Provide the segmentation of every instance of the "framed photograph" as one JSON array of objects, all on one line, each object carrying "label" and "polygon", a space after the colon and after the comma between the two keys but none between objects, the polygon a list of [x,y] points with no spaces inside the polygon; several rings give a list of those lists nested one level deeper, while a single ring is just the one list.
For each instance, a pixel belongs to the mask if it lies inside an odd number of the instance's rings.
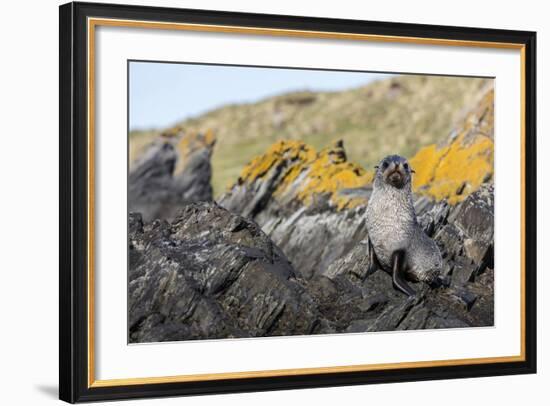
[{"label": "framed photograph", "polygon": [[60,7],[60,399],[70,402],[316,387],[532,373],[536,372],[536,205],[535,82],[536,34],[532,32],[70,2]]}]

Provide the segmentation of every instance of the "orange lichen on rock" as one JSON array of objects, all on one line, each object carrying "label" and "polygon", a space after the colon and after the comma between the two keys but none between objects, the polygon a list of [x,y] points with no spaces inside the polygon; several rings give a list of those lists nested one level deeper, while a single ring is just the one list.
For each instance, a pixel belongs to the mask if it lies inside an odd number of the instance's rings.
[{"label": "orange lichen on rock", "polygon": [[297,195],[299,199],[308,204],[313,203],[316,195],[322,194],[326,194],[330,195],[330,201],[339,209],[347,208],[359,204],[359,199],[352,199],[338,194],[338,190],[362,187],[372,182],[372,174],[365,171],[361,166],[347,161],[342,144],[336,144],[335,146],[326,148],[319,152],[315,160],[309,164],[307,174],[303,180],[303,186]]},{"label": "orange lichen on rock", "polygon": [[239,182],[251,182],[257,179],[263,178],[271,168],[277,165],[289,164],[287,177],[297,176],[303,168],[304,164],[314,159],[316,153],[314,149],[300,141],[286,140],[282,140],[273,144],[266,152],[266,153],[255,158],[248,164],[246,165],[241,173]]},{"label": "orange lichen on rock", "polygon": [[169,133],[171,135],[163,134],[164,137],[180,137],[176,144],[176,150],[178,153],[178,161],[174,173],[176,174],[181,172],[186,165],[187,159],[190,155],[200,150],[209,150],[211,152],[216,142],[216,138],[213,131],[209,130],[203,133],[195,132],[184,133],[181,129],[179,134]]},{"label": "orange lichen on rock", "polygon": [[414,177],[413,186],[416,193],[429,196],[437,200],[447,199],[452,204],[458,203],[471,193],[479,188],[484,182],[493,176],[493,141],[487,138],[480,139],[470,145],[463,145],[463,136],[449,146],[438,149],[433,145],[420,150],[410,162],[418,175]]},{"label": "orange lichen on rock", "polygon": [[321,195],[328,196],[329,203],[338,209],[353,207],[365,201],[338,195],[338,190],[364,186],[372,181],[372,174],[367,172],[360,165],[348,162],[342,143],[338,141],[332,146],[318,152],[310,146],[300,141],[290,140],[284,140],[273,144],[264,155],[259,156],[252,160],[243,170],[238,183],[251,183],[262,180],[262,178],[277,175],[278,179],[272,196],[281,200],[290,201],[295,199],[307,205],[313,204]]},{"label": "orange lichen on rock", "polygon": [[413,181],[414,191],[418,194],[428,196],[436,200],[447,199],[451,204],[455,204],[463,200],[471,193],[475,191],[485,182],[491,179],[494,173],[493,110],[493,91],[491,90],[484,96],[476,110],[469,114],[459,131],[454,133],[447,145],[441,146],[431,145],[421,149],[410,161],[416,172]]},{"label": "orange lichen on rock", "polygon": [[[366,203],[366,197],[360,197],[361,193],[353,193],[353,189],[360,189],[372,183],[374,174],[357,164],[348,161],[342,141],[338,141],[318,152],[312,147],[300,141],[294,140],[277,141],[264,154],[253,159],[243,170],[237,183],[233,188],[242,186],[256,193],[266,193],[284,206],[296,201],[308,206],[324,200],[337,209],[352,208]],[[445,199],[452,204],[456,204],[478,189],[482,184],[491,180],[494,172],[493,111],[493,89],[486,93],[473,111],[469,113],[458,128],[443,145],[430,145],[419,150],[410,162],[416,173],[413,177],[413,189],[416,194],[426,196],[438,201]]]},{"label": "orange lichen on rock", "polygon": [[176,126],[166,129],[160,133],[160,136],[166,139],[175,138],[182,136],[185,132],[184,128],[180,126]]}]

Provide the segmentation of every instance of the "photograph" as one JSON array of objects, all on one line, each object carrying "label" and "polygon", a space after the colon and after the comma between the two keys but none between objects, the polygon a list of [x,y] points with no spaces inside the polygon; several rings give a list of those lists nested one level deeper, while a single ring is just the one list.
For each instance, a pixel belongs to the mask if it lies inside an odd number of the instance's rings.
[{"label": "photograph", "polygon": [[326,334],[368,334],[391,331],[459,329],[494,327],[494,282],[501,270],[494,267],[494,78],[381,72],[128,60],[127,65],[128,156],[127,211],[128,224],[127,333],[128,344]]},{"label": "photograph", "polygon": [[[356,7],[317,15],[291,8],[274,13],[252,7],[232,10],[75,2],[59,6],[59,116],[59,178],[59,399],[72,403],[144,398],[287,391],[295,401],[296,390],[367,385],[369,400],[447,399],[458,390],[426,381],[483,379],[537,373],[537,241],[537,138],[537,33],[513,21],[486,27],[484,18],[451,20],[456,13],[439,13],[432,19],[398,18],[394,6],[385,17]],[[372,397],[382,383],[406,383],[409,389]],[[490,403],[495,390],[477,394]],[[430,384],[427,398],[425,390],[412,382]],[[482,15],[496,15],[493,7]]]}]

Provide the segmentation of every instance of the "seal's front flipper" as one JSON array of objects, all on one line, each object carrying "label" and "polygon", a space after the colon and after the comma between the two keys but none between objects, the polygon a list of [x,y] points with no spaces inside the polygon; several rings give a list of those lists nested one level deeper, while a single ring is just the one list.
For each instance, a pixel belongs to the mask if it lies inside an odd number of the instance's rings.
[{"label": "seal's front flipper", "polygon": [[367,253],[369,260],[369,269],[367,270],[367,274],[369,275],[373,273],[377,270],[382,268],[376,255],[371,241],[369,237],[368,239],[368,253]]},{"label": "seal's front flipper", "polygon": [[403,273],[405,254],[404,250],[397,250],[392,255],[392,267],[393,265],[392,273],[392,277],[393,283],[396,288],[404,293],[409,296],[415,296],[416,294],[415,290],[411,288],[403,278]]}]

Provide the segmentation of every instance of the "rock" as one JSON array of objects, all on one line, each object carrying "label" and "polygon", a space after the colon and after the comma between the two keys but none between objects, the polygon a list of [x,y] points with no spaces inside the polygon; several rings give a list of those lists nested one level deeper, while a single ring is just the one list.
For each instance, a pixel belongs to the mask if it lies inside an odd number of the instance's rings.
[{"label": "rock", "polygon": [[473,239],[484,242],[492,242],[494,231],[494,205],[493,201],[494,189],[494,185],[485,185],[472,194],[463,202],[453,210],[449,220],[459,227],[467,236]]},{"label": "rock", "polygon": [[[361,240],[344,255],[331,262],[323,271],[305,279],[282,252],[255,222],[230,212],[214,203],[203,202],[186,205],[172,222],[157,220],[151,223],[143,222],[139,214],[131,214],[129,220],[130,237],[129,308],[130,342],[146,342],[212,338],[376,331],[401,329],[442,328],[489,325],[493,324],[492,295],[492,273],[484,273],[474,280],[457,270],[469,259],[459,256],[453,263],[452,275],[454,282],[451,288],[432,288],[421,283],[411,284],[418,293],[414,299],[409,298],[393,288],[391,276],[386,272],[372,268],[366,240]],[[470,275],[474,275],[475,265],[471,263]]]},{"label": "rock", "polygon": [[129,211],[134,212],[139,212],[147,222],[156,219],[171,219],[180,207],[191,202],[206,201],[212,201],[211,172],[210,159],[215,140],[211,134],[197,134],[183,135],[181,139],[168,138],[164,137],[151,145],[147,151],[134,164],[128,178],[128,193]]},{"label": "rock", "polygon": [[457,227],[452,224],[446,224],[442,227],[438,229],[435,233],[434,239],[438,245],[441,251],[443,257],[445,261],[454,260],[456,257],[461,255],[463,250],[463,233]]},{"label": "rock", "polygon": [[[366,200],[363,187],[372,180],[372,175],[348,161],[341,141],[319,152],[301,142],[295,141],[282,141],[272,146],[268,152],[254,160],[244,169],[239,179],[231,189],[219,199],[219,204],[231,211],[254,219],[285,253],[302,276],[307,279],[324,272],[331,263],[344,255],[366,236],[366,226],[363,218]],[[359,189],[362,193],[354,193],[354,189]]]},{"label": "rock", "polygon": [[459,319],[451,317],[444,318],[437,316],[431,316],[426,322],[424,326],[425,329],[434,329],[443,328],[447,329],[452,328],[461,328],[470,327],[470,325],[463,321]]},{"label": "rock", "polygon": [[419,299],[415,298],[408,298],[399,303],[388,306],[376,320],[368,327],[367,331],[390,331],[397,330],[401,323],[409,314],[412,308],[418,303]]},{"label": "rock", "polygon": [[129,213],[128,229],[128,233],[131,234],[138,234],[143,233],[143,222],[142,215],[139,213]]},{"label": "rock", "polygon": [[467,286],[471,293],[477,296],[476,300],[469,310],[467,314],[469,322],[479,324],[479,325],[490,326],[494,324],[494,271],[490,268],[486,268],[482,274],[477,276],[475,281]]},{"label": "rock", "polygon": [[351,323],[345,331],[347,333],[362,333],[366,331],[368,331],[369,326],[372,325],[372,320],[356,320]]},{"label": "rock", "polygon": [[[230,213],[213,203],[196,203],[185,206],[172,223],[157,221],[144,227],[142,233],[135,225],[131,227],[130,242],[129,301],[129,329],[131,342],[140,342],[229,337],[242,337],[291,334],[308,334],[320,331],[330,331],[329,325],[319,312],[312,298],[296,279],[294,270],[286,258],[255,223]],[[140,217],[133,215],[132,225]]]},{"label": "rock", "polygon": [[494,221],[494,186],[491,184],[485,184],[478,190],[470,195],[460,204],[453,209],[449,216],[449,221],[456,225],[464,235],[463,243],[465,256],[471,260],[477,267],[477,273],[481,273],[487,266],[493,267]]},{"label": "rock", "polygon": [[494,169],[494,92],[491,88],[482,98],[476,107],[471,111],[467,115],[441,146],[433,144],[422,148],[409,162],[416,172],[413,178],[413,187],[416,193],[438,201],[446,200],[452,204],[459,203],[493,177]]},{"label": "rock", "polygon": [[455,260],[452,272],[452,280],[451,284],[460,286],[465,284],[468,282],[473,281],[477,267],[466,258],[460,257]]},{"label": "rock", "polygon": [[334,279],[340,275],[345,275],[349,277],[354,277],[363,282],[367,276],[374,270],[373,267],[372,256],[374,254],[370,252],[370,248],[367,240],[361,240],[344,256],[339,258],[331,263],[326,270],[324,270],[323,274],[330,278]]},{"label": "rock", "polygon": [[[247,165],[236,182],[215,202],[194,202],[184,191],[199,188],[191,195],[210,200],[205,175],[195,183],[187,179],[195,173],[208,174],[204,149],[173,143],[157,147],[132,173],[138,195],[147,202],[149,189],[155,197],[152,211],[168,208],[164,219],[152,221],[155,213],[131,214],[129,219],[130,341],[137,342],[232,337],[249,337],[283,335],[489,326],[494,324],[493,217],[492,155],[487,155],[489,145],[483,138],[492,142],[484,117],[491,112],[481,109],[473,114],[442,148],[447,150],[435,162],[427,160],[427,173],[416,160],[415,168],[420,176],[415,192],[418,221],[426,233],[435,240],[443,254],[443,273],[437,284],[410,283],[417,293],[412,299],[395,289],[387,271],[377,269],[370,250],[364,216],[371,190],[372,173],[349,161],[343,143],[339,142],[319,151],[299,141],[280,141]],[[441,177],[455,174],[443,171],[460,157],[480,169],[457,178],[460,183],[444,186]],[[185,156],[186,165],[177,170],[179,156]],[[182,150],[195,152],[183,155]]]},{"label": "rock", "polygon": [[237,182],[218,201],[224,208],[255,219],[260,212],[270,212],[283,211],[288,214],[300,207],[307,206],[311,211],[325,207],[341,209],[355,207],[365,202],[364,194],[358,198],[349,197],[355,188],[362,188],[371,183],[372,175],[360,166],[347,161],[343,143],[339,141],[318,152],[310,146],[300,141],[279,141],[271,146],[266,153],[252,160],[243,170]]},{"label": "rock", "polygon": [[398,330],[412,330],[421,329],[425,328],[425,326],[431,313],[429,309],[425,307],[421,306],[417,306],[411,309],[398,326]]},{"label": "rock", "polygon": [[420,197],[417,196],[414,200],[414,205],[415,211],[417,215],[419,218],[423,216],[427,211],[433,207],[433,200],[428,197],[424,196],[420,196]]},{"label": "rock", "polygon": [[[492,185],[483,185],[472,194],[472,183],[460,183],[460,199],[435,201],[432,195],[419,193],[415,205],[419,222],[427,234],[435,240],[442,251],[444,259],[444,271],[438,283],[431,287],[421,284],[412,284],[419,294],[412,305],[406,297],[394,289],[390,275],[381,271],[376,272],[369,250],[367,233],[363,216],[370,192],[368,181],[370,174],[355,171],[348,164],[343,144],[339,143],[318,153],[301,142],[278,143],[269,152],[253,161],[243,172],[240,179],[220,201],[222,205],[238,213],[251,215],[289,258],[299,278],[306,280],[306,287],[319,305],[319,310],[337,331],[349,332],[425,328],[446,328],[492,324],[492,316],[487,296],[472,289],[477,277],[492,260],[492,227],[481,234],[484,225],[479,216],[486,210],[485,220],[492,221]],[[473,130],[467,138],[456,135],[448,142],[473,142],[482,136]],[[322,188],[316,178],[314,168],[322,168],[328,179]],[[347,183],[340,185],[330,180],[340,171],[351,176],[341,176]],[[475,317],[471,312],[475,311],[477,303],[486,303]],[[382,298],[375,303],[371,303],[371,298]]]},{"label": "rock", "polygon": [[465,306],[468,311],[469,311],[477,299],[478,296],[467,289],[463,287],[453,287],[446,292],[460,303]]},{"label": "rock", "polygon": [[128,181],[128,199],[130,211],[139,212],[145,219],[149,221],[162,215],[162,211],[166,204],[170,204],[174,199],[175,194],[173,190],[172,175],[177,157],[176,153],[172,145],[168,144],[150,146],[149,149],[135,166],[133,171],[129,174]]},{"label": "rock", "polygon": [[[296,212],[294,216],[277,218],[272,226],[272,218],[263,224],[263,229],[270,235],[273,240],[286,254],[303,277],[308,279],[318,274],[323,274],[328,267],[360,243],[366,236],[366,227],[363,217],[364,208],[349,209],[345,214],[328,211],[317,213],[309,213],[305,210]],[[361,265],[357,263],[355,268],[358,273],[364,272]]]},{"label": "rock", "polygon": [[467,257],[473,260],[476,265],[480,266],[489,260],[489,252],[491,248],[491,244],[483,241],[477,240],[470,238],[466,238],[464,241],[464,247],[465,253]]},{"label": "rock", "polygon": [[375,309],[379,306],[381,306],[385,305],[388,301],[389,300],[386,294],[382,293],[376,293],[364,298],[364,305],[361,307],[366,311],[371,311]]},{"label": "rock", "polygon": [[418,202],[426,201],[426,197],[422,197],[415,202],[415,209],[418,217],[418,221],[427,235],[433,237],[435,230],[441,228],[445,224],[450,211],[450,206],[445,200],[436,204],[432,203],[429,205],[431,209],[427,210],[426,203],[423,202],[421,207]]}]

